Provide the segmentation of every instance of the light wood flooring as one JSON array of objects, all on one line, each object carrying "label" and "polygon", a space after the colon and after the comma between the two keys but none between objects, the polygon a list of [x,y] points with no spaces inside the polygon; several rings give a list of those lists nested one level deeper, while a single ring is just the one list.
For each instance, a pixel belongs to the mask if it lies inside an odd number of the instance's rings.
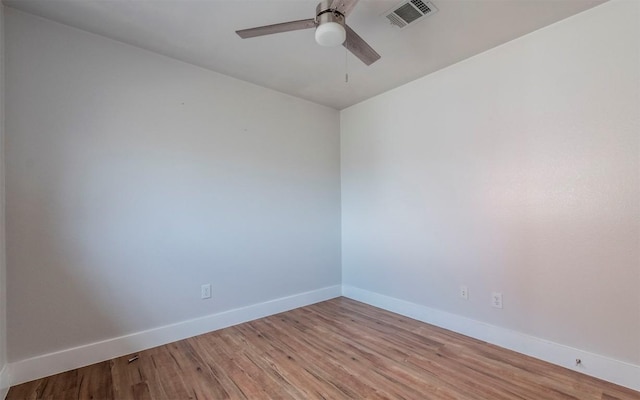
[{"label": "light wood flooring", "polygon": [[530,399],[534,400],[557,399],[640,399],[640,393],[627,389],[451,332],[344,298],[338,298],[137,353],[139,359],[129,363],[130,355],[16,386],[10,389],[7,399],[297,399]]}]

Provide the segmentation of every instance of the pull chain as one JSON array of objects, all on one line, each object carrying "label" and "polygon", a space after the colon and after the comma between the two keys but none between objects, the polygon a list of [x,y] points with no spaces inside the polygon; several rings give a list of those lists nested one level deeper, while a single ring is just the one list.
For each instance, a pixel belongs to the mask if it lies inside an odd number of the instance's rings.
[{"label": "pull chain", "polygon": [[349,81],[348,64],[348,51],[345,47],[345,83],[348,83]]}]

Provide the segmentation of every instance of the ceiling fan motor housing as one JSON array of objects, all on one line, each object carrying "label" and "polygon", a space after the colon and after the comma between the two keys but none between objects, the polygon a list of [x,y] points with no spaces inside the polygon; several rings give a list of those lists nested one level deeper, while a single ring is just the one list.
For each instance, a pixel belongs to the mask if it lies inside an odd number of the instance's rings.
[{"label": "ceiling fan motor housing", "polygon": [[344,27],[345,23],[345,18],[343,14],[336,10],[330,8],[331,1],[324,1],[319,3],[316,9],[316,18],[317,26],[315,34],[317,43],[324,46],[337,46],[343,44],[346,38],[346,32]]}]

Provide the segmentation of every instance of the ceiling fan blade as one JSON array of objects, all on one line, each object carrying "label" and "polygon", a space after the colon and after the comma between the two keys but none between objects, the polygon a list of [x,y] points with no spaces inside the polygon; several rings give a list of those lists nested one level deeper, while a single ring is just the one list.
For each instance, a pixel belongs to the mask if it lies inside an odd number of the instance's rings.
[{"label": "ceiling fan blade", "polygon": [[359,0],[333,0],[329,8],[331,9],[335,9],[342,13],[345,17],[348,16],[355,7]]},{"label": "ceiling fan blade", "polygon": [[343,45],[345,47],[352,53],[367,65],[370,65],[382,57],[358,35],[347,25],[345,23],[346,35],[346,39]]},{"label": "ceiling fan blade", "polygon": [[243,39],[272,34],[305,29],[315,28],[316,24],[315,19],[298,20],[253,28],[235,31]]}]

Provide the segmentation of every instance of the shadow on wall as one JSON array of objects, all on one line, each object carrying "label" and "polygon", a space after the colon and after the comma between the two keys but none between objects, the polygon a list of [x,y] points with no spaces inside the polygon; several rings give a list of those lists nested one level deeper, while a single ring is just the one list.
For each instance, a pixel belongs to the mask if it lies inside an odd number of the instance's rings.
[{"label": "shadow on wall", "polygon": [[[209,143],[200,147],[195,139],[189,147],[166,145],[167,137],[120,146],[114,134],[95,134],[74,143],[52,139],[45,156],[11,161],[21,165],[12,169],[8,202],[11,215],[9,219],[11,279],[12,355],[21,359],[140,331],[316,288],[326,277],[319,273],[336,264],[339,235],[328,235],[334,223],[323,218],[325,205],[332,205],[324,184],[307,183],[317,171],[283,166],[282,157],[291,157],[290,163],[300,163],[293,147],[277,155],[260,145],[262,132],[243,131],[230,140],[208,138]],[[215,300],[201,301],[199,289],[202,283],[212,283]],[[17,288],[30,288],[28,293]]]},{"label": "shadow on wall", "polygon": [[[7,117],[6,159],[10,361],[19,360],[332,285],[340,282],[340,212],[339,121],[337,112],[152,53],[12,10],[7,17]],[[200,300],[200,285],[212,283],[213,300]]]}]

